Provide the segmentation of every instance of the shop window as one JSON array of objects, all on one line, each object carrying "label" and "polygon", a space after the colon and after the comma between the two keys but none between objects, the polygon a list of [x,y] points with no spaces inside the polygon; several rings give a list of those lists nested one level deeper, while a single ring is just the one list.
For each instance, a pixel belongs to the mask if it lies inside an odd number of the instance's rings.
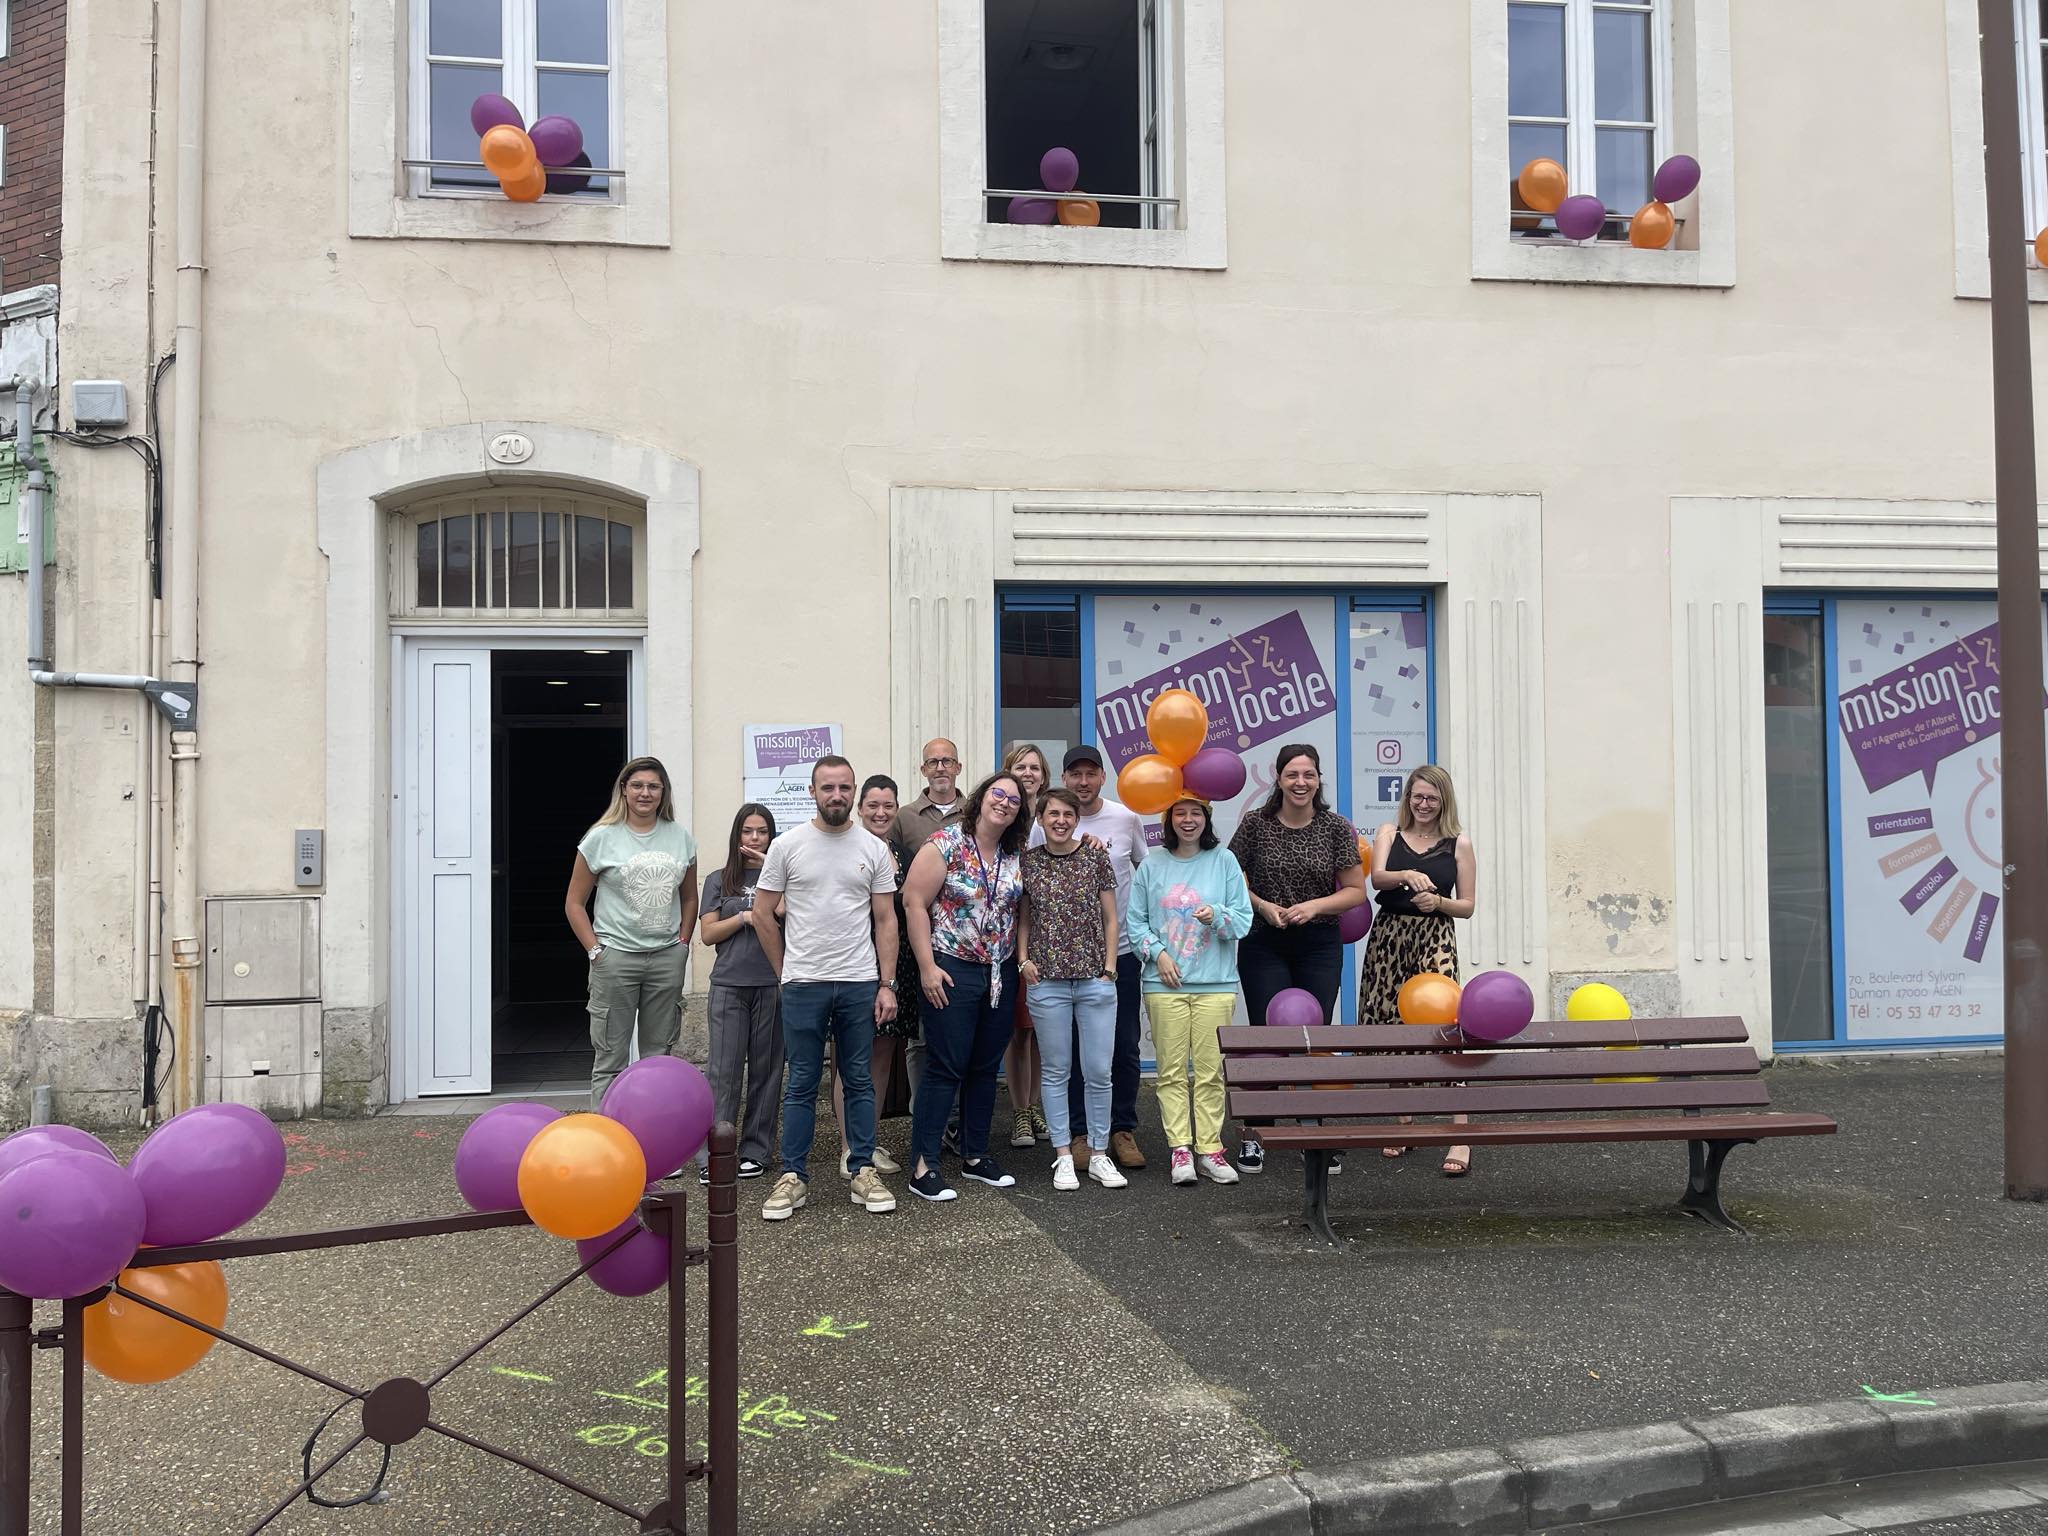
[{"label": "shop window", "polygon": [[503,496],[493,495],[437,502],[408,512],[394,541],[396,610],[412,618],[592,616],[633,617],[645,611],[638,571],[642,524],[626,509],[577,498]]},{"label": "shop window", "polygon": [[1831,728],[1827,699],[1822,618],[1817,607],[1806,613],[1770,613],[1764,619],[1764,707],[1768,844],[1768,876],[1773,1038],[1779,1043],[1828,1040],[1834,1033],[1832,993],[1832,909],[1829,834],[1828,734]]},{"label": "shop window", "polygon": [[1520,238],[1556,239],[1554,220],[1529,210],[1514,188],[1513,175],[1532,158],[1549,157],[1565,165],[1573,192],[1600,196],[1610,213],[1600,238],[1626,240],[1630,216],[1648,200],[1661,143],[1670,69],[1669,29],[1659,11],[1670,0],[1516,0],[1508,6],[1509,144],[1511,227]]},{"label": "shop window", "polygon": [[1016,596],[1005,599],[1001,620],[998,692],[1001,743],[1030,742],[1041,747],[1056,775],[1065,750],[1083,739],[1081,728],[1082,689],[1078,599],[1071,597],[1044,599]]}]

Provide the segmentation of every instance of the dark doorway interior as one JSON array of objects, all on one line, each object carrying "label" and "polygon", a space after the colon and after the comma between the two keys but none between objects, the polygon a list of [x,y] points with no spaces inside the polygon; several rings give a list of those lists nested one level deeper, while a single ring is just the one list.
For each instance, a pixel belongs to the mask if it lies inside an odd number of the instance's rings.
[{"label": "dark doorway interior", "polygon": [[[1040,158],[1055,145],[1073,150],[1080,162],[1081,191],[1125,195],[1143,194],[1141,157],[1146,153],[1142,78],[1151,32],[1141,21],[1145,8],[1134,0],[985,0],[988,187],[1026,191],[1040,187]],[[1105,203],[1099,209],[1103,226],[1142,227],[1140,205]],[[988,219],[1005,222],[1008,199],[990,199]]]},{"label": "dark doorway interior", "polygon": [[577,842],[607,806],[612,782],[627,753],[629,653],[621,649],[494,651],[493,655],[493,1090],[573,1089],[588,1083],[592,1059],[585,1008],[587,971],[564,918],[563,902]]}]

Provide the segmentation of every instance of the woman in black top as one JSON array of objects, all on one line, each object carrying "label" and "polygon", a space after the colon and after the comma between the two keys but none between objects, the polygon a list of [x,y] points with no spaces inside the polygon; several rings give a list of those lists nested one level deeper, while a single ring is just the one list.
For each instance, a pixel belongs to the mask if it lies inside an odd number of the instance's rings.
[{"label": "woman in black top", "polygon": [[[1421,765],[1409,775],[1395,825],[1383,825],[1376,834],[1371,884],[1378,892],[1379,914],[1368,939],[1360,980],[1360,1022],[1368,1025],[1400,1023],[1397,1002],[1400,986],[1414,976],[1432,972],[1458,979],[1459,964],[1453,919],[1471,917],[1476,897],[1476,862],[1471,840],[1460,828],[1451,777],[1436,765]],[[1442,1165],[1445,1175],[1462,1176],[1470,1166],[1470,1148],[1462,1145],[1450,1148]],[[1404,1149],[1389,1149],[1388,1156],[1399,1156]]]},{"label": "woman in black top", "polygon": [[[1341,987],[1343,944],[1337,925],[1339,915],[1367,900],[1357,832],[1350,822],[1329,807],[1322,790],[1319,755],[1312,744],[1293,742],[1278,749],[1274,786],[1266,802],[1244,814],[1229,845],[1243,872],[1254,914],[1252,931],[1239,943],[1238,968],[1250,1024],[1263,1025],[1273,996],[1292,987],[1314,994],[1328,1023]],[[1263,1169],[1263,1147],[1248,1127],[1240,1151],[1239,1170],[1255,1174]]]}]

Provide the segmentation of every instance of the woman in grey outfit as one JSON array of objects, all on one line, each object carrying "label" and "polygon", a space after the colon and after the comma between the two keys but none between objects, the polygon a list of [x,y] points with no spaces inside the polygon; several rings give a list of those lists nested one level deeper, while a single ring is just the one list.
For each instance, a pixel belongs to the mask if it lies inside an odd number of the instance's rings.
[{"label": "woman in grey outfit", "polygon": [[[772,911],[755,907],[755,885],[776,829],[772,813],[764,805],[749,803],[739,809],[732,824],[727,861],[704,880],[699,936],[716,951],[708,995],[709,1077],[715,1097],[715,1121],[731,1121],[741,1126],[739,1177],[756,1177],[764,1172],[776,1141],[784,1062],[778,979],[768,963],[755,930],[756,923],[776,921]],[[699,1154],[700,1183],[708,1181],[708,1147]]]}]

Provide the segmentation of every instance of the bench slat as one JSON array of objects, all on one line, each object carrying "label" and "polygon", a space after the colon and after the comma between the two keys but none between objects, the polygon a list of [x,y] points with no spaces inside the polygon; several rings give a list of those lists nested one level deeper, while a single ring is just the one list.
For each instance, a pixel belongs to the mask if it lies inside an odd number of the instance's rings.
[{"label": "bench slat", "polygon": [[1597,1049],[1567,1049],[1524,1053],[1484,1052],[1295,1057],[1230,1057],[1224,1063],[1226,1081],[1232,1088],[1265,1088],[1314,1083],[1347,1084],[1518,1081],[1607,1077],[1622,1075],[1688,1076],[1755,1076],[1762,1070],[1755,1051],[1746,1046],[1698,1046],[1690,1047],[1645,1047],[1636,1052],[1620,1053]]},{"label": "bench slat", "polygon": [[1769,1090],[1760,1078],[1664,1080],[1652,1083],[1554,1083],[1416,1087],[1412,1088],[1278,1089],[1231,1088],[1227,1093],[1229,1113],[1233,1118],[1268,1119],[1480,1113],[1521,1114],[1568,1111],[1759,1108],[1770,1104]]},{"label": "bench slat", "polygon": [[[1747,1044],[1750,1036],[1739,1016],[1689,1019],[1638,1019],[1615,1021],[1535,1021],[1509,1041],[1483,1045],[1489,1052],[1616,1044],[1669,1045],[1696,1044]],[[1223,1054],[1272,1052],[1387,1051],[1456,1048],[1468,1044],[1457,1030],[1402,1025],[1382,1026],[1327,1026],[1287,1029],[1228,1025],[1218,1033]]]},{"label": "bench slat", "polygon": [[1496,1145],[1716,1139],[1833,1134],[1837,1123],[1826,1116],[1794,1113],[1752,1115],[1664,1116],[1646,1118],[1543,1121],[1480,1121],[1461,1125],[1442,1123],[1406,1125],[1348,1123],[1313,1126],[1285,1125],[1259,1127],[1257,1137],[1268,1150],[1341,1149],[1392,1146]]}]

